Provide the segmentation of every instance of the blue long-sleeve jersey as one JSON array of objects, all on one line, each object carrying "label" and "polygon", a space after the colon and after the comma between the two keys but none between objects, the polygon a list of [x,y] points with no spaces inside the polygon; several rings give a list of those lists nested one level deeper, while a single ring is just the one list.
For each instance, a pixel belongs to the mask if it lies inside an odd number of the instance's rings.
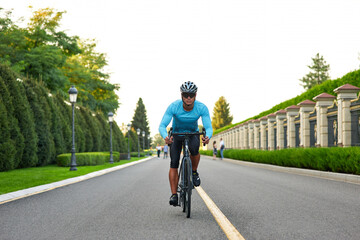
[{"label": "blue long-sleeve jersey", "polygon": [[173,132],[179,133],[186,132],[195,132],[199,131],[198,124],[198,120],[200,117],[202,118],[203,126],[206,130],[206,135],[210,138],[212,137],[213,131],[210,118],[209,111],[206,105],[196,100],[194,103],[194,108],[190,111],[184,111],[183,104],[182,100],[177,100],[171,104],[167,109],[163,117],[159,127],[159,131],[162,137],[165,138],[167,137],[167,133],[166,128],[169,124],[173,118],[172,126],[173,128]]}]

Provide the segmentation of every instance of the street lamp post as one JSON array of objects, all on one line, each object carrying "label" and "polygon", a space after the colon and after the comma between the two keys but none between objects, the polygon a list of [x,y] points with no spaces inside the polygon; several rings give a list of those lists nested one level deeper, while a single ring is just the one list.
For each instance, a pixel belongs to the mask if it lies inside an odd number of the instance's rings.
[{"label": "street lamp post", "polygon": [[112,164],[114,163],[113,159],[112,144],[112,129],[113,115],[115,115],[111,112],[108,113],[108,118],[110,125],[110,158],[109,163]]},{"label": "street lamp post", "polygon": [[143,151],[145,151],[145,131],[142,131],[143,143]]},{"label": "street lamp post", "polygon": [[[151,149],[150,148],[150,136],[149,135],[147,136],[148,140],[148,149]],[[149,150],[147,156],[149,156],[149,151],[151,150]],[[151,153],[152,155],[152,150]]]},{"label": "street lamp post", "polygon": [[139,143],[139,139],[140,131],[142,131],[138,128],[137,128],[138,142],[138,157],[140,157]]},{"label": "street lamp post", "polygon": [[129,124],[127,125],[128,133],[128,160],[130,160],[131,159],[130,154],[130,146],[129,142],[130,136],[131,124]]},{"label": "street lamp post", "polygon": [[77,170],[76,166],[77,166],[76,162],[75,149],[75,129],[74,120],[75,122],[74,116],[75,112],[74,111],[74,106],[76,102],[78,90],[73,86],[72,85],[68,92],[70,97],[70,101],[72,105],[72,141],[71,158],[70,171],[75,171]]}]

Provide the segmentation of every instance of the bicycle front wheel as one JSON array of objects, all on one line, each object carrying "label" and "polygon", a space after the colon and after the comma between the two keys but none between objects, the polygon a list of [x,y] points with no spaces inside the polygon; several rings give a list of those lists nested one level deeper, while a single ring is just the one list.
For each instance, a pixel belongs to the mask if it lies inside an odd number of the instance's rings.
[{"label": "bicycle front wheel", "polygon": [[186,173],[185,179],[187,184],[186,185],[185,191],[186,193],[186,214],[187,218],[190,218],[191,212],[191,198],[193,185],[192,180],[192,172],[191,161],[189,158],[186,162],[185,170],[186,169],[185,173]]}]

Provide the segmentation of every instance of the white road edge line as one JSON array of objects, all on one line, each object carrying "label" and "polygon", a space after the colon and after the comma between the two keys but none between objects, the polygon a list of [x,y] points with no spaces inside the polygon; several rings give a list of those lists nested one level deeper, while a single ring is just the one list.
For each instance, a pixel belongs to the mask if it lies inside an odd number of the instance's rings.
[{"label": "white road edge line", "polygon": [[143,159],[116,166],[114,167],[101,170],[94,172],[89,173],[85,175],[80,176],[63,180],[56,182],[38,186],[13,192],[8,193],[6,194],[0,195],[0,205],[6,203],[27,197],[45,192],[76,183],[92,178],[96,177],[115,171],[134,165],[147,161],[152,159],[154,157],[150,157]]},{"label": "white road edge line", "polygon": [[237,239],[241,240],[245,240],[245,239],[237,230],[220,210],[216,205],[201,187],[200,186],[195,188],[205,203],[215,219],[219,225],[226,235],[228,239],[233,240]]}]

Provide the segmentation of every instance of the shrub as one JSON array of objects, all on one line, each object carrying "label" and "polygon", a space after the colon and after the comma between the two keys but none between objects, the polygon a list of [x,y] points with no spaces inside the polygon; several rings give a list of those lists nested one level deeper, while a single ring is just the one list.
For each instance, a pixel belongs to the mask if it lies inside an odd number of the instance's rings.
[{"label": "shrub", "polygon": [[[224,157],[239,160],[276,165],[280,166],[312,169],[324,171],[341,172],[341,173],[356,174],[360,175],[360,148],[356,147],[340,148],[335,147],[331,148],[297,148],[277,150],[273,151],[251,150],[230,149],[224,151]],[[201,154],[212,156],[212,150],[207,150],[205,151],[200,151]]]},{"label": "shrub", "polygon": [[[132,157],[138,157],[138,152],[131,152],[130,155]],[[145,157],[146,155],[146,153],[144,152],[140,152],[140,157]]]},{"label": "shrub", "polygon": [[[75,153],[77,166],[81,166],[98,165],[104,164],[110,160],[110,153],[108,152],[86,152],[84,153]],[[57,156],[57,165],[60,166],[70,166],[71,160],[71,153],[64,153],[66,154],[61,154]],[[118,152],[113,152],[113,158],[114,162],[116,162],[120,161],[120,153]]]}]

